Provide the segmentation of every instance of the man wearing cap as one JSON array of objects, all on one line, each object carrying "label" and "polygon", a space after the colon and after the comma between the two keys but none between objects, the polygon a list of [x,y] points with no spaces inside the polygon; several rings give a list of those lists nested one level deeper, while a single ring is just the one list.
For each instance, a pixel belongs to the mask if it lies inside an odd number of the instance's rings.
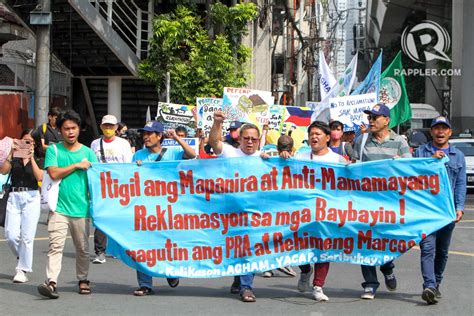
[{"label": "man wearing cap", "polygon": [[226,130],[229,132],[226,136],[224,142],[234,147],[234,148],[238,148],[240,145],[238,140],[239,138],[240,128],[243,124],[239,121],[232,121],[229,126],[230,127]]},{"label": "man wearing cap", "polygon": [[[145,162],[154,162],[170,160],[180,160],[185,157],[191,159],[196,158],[196,153],[181,137],[177,136],[175,130],[170,130],[166,132],[166,136],[173,139],[179,143],[182,149],[174,148],[167,148],[160,146],[165,137],[164,127],[163,124],[157,121],[150,121],[143,128],[138,130],[142,135],[145,148],[138,151],[132,156],[132,162],[136,162],[138,166]],[[152,283],[152,277],[144,273],[137,270],[137,280],[139,285],[138,289],[134,291],[134,296],[144,296],[153,294]],[[179,282],[179,278],[167,278],[169,286],[174,287],[178,286]]]},{"label": "man wearing cap", "polygon": [[456,223],[460,221],[464,212],[464,206],[466,194],[466,166],[464,154],[459,150],[449,144],[449,139],[452,134],[451,124],[446,117],[440,116],[432,120],[430,133],[432,137],[432,141],[419,147],[414,154],[415,157],[428,157],[441,158],[448,156],[450,161],[446,163],[447,171],[451,186],[456,212],[456,217],[455,221],[428,236],[420,242],[421,256],[421,269],[424,282],[423,286],[422,299],[429,304],[436,304],[441,296],[439,289],[440,284],[443,278],[443,273],[447,263],[449,247],[453,230]]},{"label": "man wearing cap", "polygon": [[[118,126],[117,118],[113,115],[108,114],[103,117],[101,123],[100,128],[102,131],[103,136],[95,140],[91,144],[91,148],[94,152],[98,160],[103,163],[130,163],[132,159],[132,152],[131,147],[128,141],[120,137],[116,137],[116,133]],[[96,256],[92,262],[96,264],[102,264],[106,262],[105,252],[107,241],[107,237],[103,232],[96,228],[94,235],[94,247]]]},{"label": "man wearing cap", "polygon": [[[221,141],[222,126],[225,119],[225,114],[221,111],[216,111],[214,114],[214,119],[209,136],[209,143],[215,154],[219,157],[226,158],[260,156],[260,151],[258,150],[260,139],[260,132],[257,126],[250,124],[246,124],[242,126],[240,122],[234,121],[228,129],[232,130],[232,127],[239,128],[238,137],[238,143],[240,144],[238,148],[232,146]],[[243,302],[255,302],[256,300],[252,287],[253,285],[254,274],[247,274],[249,275],[235,276],[230,292],[235,294],[240,293]],[[233,123],[240,123],[236,125]]]},{"label": "man wearing cap", "polygon": [[[364,113],[368,115],[369,124],[367,133],[358,138],[354,146],[353,158],[362,162],[398,158],[412,158],[409,146],[404,138],[389,129],[390,117],[390,110],[384,103],[378,103],[370,110],[365,110]],[[364,291],[360,298],[364,299],[374,299],[377,288],[380,284],[377,277],[376,267],[362,265],[361,267],[363,276],[365,281],[362,285]],[[389,291],[395,291],[397,286],[396,276],[393,272],[394,267],[393,260],[381,266],[380,269],[384,276],[386,286]]]}]

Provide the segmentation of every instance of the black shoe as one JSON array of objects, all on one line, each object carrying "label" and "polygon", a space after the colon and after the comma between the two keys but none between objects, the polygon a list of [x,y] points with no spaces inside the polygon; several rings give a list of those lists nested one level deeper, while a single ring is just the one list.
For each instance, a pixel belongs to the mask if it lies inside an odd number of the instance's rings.
[{"label": "black shoe", "polygon": [[394,273],[390,273],[392,274],[384,275],[385,281],[386,286],[389,291],[395,291],[397,287],[397,281]]},{"label": "black shoe", "polygon": [[167,281],[170,287],[174,288],[178,286],[179,284],[179,278],[167,278]]},{"label": "black shoe", "polygon": [[51,299],[55,299],[59,298],[59,295],[56,289],[56,283],[52,282],[47,283],[47,282],[44,283],[38,286],[38,292],[43,296],[47,297]]},{"label": "black shoe", "polygon": [[436,287],[435,297],[438,299],[441,299],[442,297],[442,295],[440,291],[439,292],[439,287],[440,286]]},{"label": "black shoe", "polygon": [[239,282],[235,281],[233,282],[231,286],[230,293],[235,294],[239,294],[240,292],[240,279]]},{"label": "black shoe", "polygon": [[436,298],[436,289],[432,288],[425,288],[422,293],[422,299],[425,301],[430,305],[438,303],[438,301]]}]

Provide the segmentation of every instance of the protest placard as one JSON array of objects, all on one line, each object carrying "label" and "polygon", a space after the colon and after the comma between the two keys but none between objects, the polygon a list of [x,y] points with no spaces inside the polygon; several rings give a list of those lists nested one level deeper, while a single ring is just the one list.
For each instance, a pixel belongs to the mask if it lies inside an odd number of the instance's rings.
[{"label": "protest placard", "polygon": [[164,124],[165,130],[171,129],[175,129],[179,126],[183,126],[186,128],[188,136],[194,136],[196,127],[195,107],[186,105],[169,103],[159,102],[158,104],[156,120]]},{"label": "protest placard", "polygon": [[[201,128],[205,136],[208,137],[211,128],[213,123],[213,116],[214,112],[218,110],[222,111],[222,107],[223,99],[221,98],[196,98],[196,100],[198,128]],[[225,135],[227,129],[230,124],[230,120],[226,120],[223,125],[223,135]]]},{"label": "protest placard", "polygon": [[362,112],[365,110],[370,110],[377,102],[377,97],[375,93],[368,93],[370,94],[357,95],[344,97],[330,98],[330,111],[331,119],[339,121],[345,125],[345,127],[351,128],[355,125],[368,124],[367,115]]},{"label": "protest placard", "polygon": [[269,123],[270,116],[269,111],[270,106],[274,104],[274,97],[270,91],[263,91],[244,88],[239,88],[225,87],[223,94],[223,110],[225,113],[228,120],[232,121],[236,120],[237,121],[247,122],[255,124],[260,127]]}]

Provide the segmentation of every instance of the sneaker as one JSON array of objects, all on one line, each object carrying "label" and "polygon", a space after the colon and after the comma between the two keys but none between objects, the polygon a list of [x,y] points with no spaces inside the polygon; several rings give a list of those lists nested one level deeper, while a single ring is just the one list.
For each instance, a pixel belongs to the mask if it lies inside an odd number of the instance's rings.
[{"label": "sneaker", "polygon": [[438,303],[438,301],[436,298],[436,289],[432,288],[425,288],[422,293],[422,299],[425,301],[430,305]]},{"label": "sneaker", "polygon": [[375,297],[375,290],[371,287],[365,287],[364,289],[364,293],[361,295],[361,299],[373,300]]},{"label": "sneaker", "polygon": [[98,254],[93,260],[92,263],[95,264],[102,264],[106,263],[106,257],[104,253],[102,253]]},{"label": "sneaker", "polygon": [[288,267],[284,267],[278,268],[279,271],[289,276],[295,277],[296,276],[296,272],[289,266]]},{"label": "sneaker", "polygon": [[327,301],[329,300],[328,296],[324,294],[322,287],[314,286],[313,291],[312,293],[315,300],[319,302],[320,301]]},{"label": "sneaker", "polygon": [[384,275],[385,280],[385,284],[388,290],[391,291],[395,291],[397,287],[397,281],[394,273],[386,275]]},{"label": "sneaker", "polygon": [[178,286],[179,284],[179,278],[167,278],[167,281],[170,287],[174,288]]},{"label": "sneaker", "polygon": [[439,287],[440,286],[436,287],[435,297],[438,299],[441,299],[442,297],[442,295],[440,291],[439,292]]},{"label": "sneaker", "polygon": [[13,279],[13,283],[23,283],[28,282],[28,279],[25,272],[19,269],[18,269]]},{"label": "sneaker", "polygon": [[271,278],[273,276],[273,272],[270,270],[271,271],[266,271],[262,273],[262,277],[267,278]]},{"label": "sneaker", "polygon": [[310,280],[312,273],[312,269],[311,267],[311,271],[307,273],[301,273],[300,276],[297,286],[298,291],[302,292],[306,292],[311,290]]}]

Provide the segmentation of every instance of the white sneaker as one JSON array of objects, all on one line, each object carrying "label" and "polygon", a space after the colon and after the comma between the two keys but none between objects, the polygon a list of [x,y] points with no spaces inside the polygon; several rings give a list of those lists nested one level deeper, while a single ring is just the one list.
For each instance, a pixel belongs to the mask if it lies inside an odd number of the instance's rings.
[{"label": "white sneaker", "polygon": [[16,283],[23,283],[28,282],[28,279],[25,272],[21,270],[17,270],[17,271],[13,279],[13,282]]},{"label": "white sneaker", "polygon": [[314,286],[313,291],[312,293],[315,300],[318,301],[327,301],[329,300],[328,296],[324,294],[322,287]]},{"label": "white sneaker", "polygon": [[373,300],[375,297],[375,290],[371,287],[365,287],[364,290],[363,294],[361,296],[362,299]]},{"label": "white sneaker", "polygon": [[297,286],[298,291],[302,292],[306,292],[311,290],[310,280],[312,273],[312,266],[310,272],[306,273],[301,273],[300,276]]},{"label": "white sneaker", "polygon": [[104,253],[101,253],[97,255],[95,259],[93,259],[92,263],[95,264],[102,264],[106,263],[106,258]]},{"label": "white sneaker", "polygon": [[273,272],[270,270],[271,271],[266,271],[262,273],[262,277],[267,278],[271,278],[273,276]]}]

